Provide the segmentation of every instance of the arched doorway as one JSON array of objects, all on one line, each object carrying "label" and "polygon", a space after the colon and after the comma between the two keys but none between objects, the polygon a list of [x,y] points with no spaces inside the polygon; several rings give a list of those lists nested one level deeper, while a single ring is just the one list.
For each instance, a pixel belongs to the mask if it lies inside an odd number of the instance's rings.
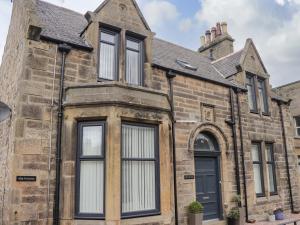
[{"label": "arched doorway", "polygon": [[196,199],[203,204],[204,208],[204,220],[222,219],[221,181],[220,170],[220,162],[221,154],[219,146],[217,141],[215,137],[211,134],[207,132],[202,132],[197,136],[195,140],[194,145],[195,167]]}]

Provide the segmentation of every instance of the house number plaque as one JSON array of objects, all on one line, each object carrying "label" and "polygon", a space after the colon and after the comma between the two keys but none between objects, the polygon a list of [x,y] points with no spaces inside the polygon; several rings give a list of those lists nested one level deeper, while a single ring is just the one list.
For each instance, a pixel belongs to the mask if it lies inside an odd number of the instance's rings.
[{"label": "house number plaque", "polygon": [[36,176],[17,176],[16,179],[17,182],[36,182]]}]

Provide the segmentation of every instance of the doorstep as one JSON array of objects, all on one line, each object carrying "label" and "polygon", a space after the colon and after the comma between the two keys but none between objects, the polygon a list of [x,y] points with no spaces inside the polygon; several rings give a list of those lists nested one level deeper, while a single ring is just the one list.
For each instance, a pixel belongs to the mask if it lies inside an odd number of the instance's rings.
[{"label": "doorstep", "polygon": [[203,221],[203,225],[226,225],[226,221],[224,220],[214,219],[216,220],[211,220]]},{"label": "doorstep", "polygon": [[[288,214],[286,215],[285,216],[285,220],[276,221],[272,222],[266,221],[261,221],[257,222],[250,224],[252,223],[246,223],[246,225],[277,225],[285,223],[290,224],[294,224],[293,222],[289,223],[287,222],[299,219],[300,221],[300,214]],[[296,223],[300,225],[300,222],[298,222]]]}]

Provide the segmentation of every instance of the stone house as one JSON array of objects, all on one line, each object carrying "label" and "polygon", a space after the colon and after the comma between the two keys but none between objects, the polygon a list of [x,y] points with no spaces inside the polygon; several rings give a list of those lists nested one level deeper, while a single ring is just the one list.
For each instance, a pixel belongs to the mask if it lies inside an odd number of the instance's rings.
[{"label": "stone house", "polygon": [[[295,151],[297,155],[298,159],[298,177],[300,177],[300,81],[296,81],[279,87],[274,88],[274,91],[279,94],[286,97],[287,99],[291,99],[290,108],[291,114],[293,119],[292,123],[296,124],[295,125],[294,135],[295,139],[294,138]],[[300,183],[300,178],[299,181]]]},{"label": "stone house", "polygon": [[208,224],[225,224],[226,215],[233,205],[232,198],[239,193],[245,212],[245,220],[264,220],[269,211],[281,206],[287,213],[299,210],[299,189],[296,181],[297,155],[294,149],[294,129],[287,100],[271,91],[269,80],[269,75],[251,39],[247,40],[243,50],[234,52],[233,39],[228,33],[226,23],[219,23],[202,37],[202,45],[197,52],[156,38],[134,0],[106,0],[93,12],[88,12],[84,15],[38,0],[15,0],[11,22],[0,72],[0,101],[11,108],[11,116],[0,123],[0,224],[29,225],[60,224],[64,225],[127,224],[187,224],[187,207],[194,199],[204,204],[204,219],[209,220]]}]

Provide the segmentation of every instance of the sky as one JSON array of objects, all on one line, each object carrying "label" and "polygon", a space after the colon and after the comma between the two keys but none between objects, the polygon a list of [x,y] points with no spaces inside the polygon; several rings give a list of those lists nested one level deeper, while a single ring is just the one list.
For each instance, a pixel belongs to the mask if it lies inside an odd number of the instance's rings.
[{"label": "sky", "polygon": [[[196,51],[200,46],[200,36],[204,34],[206,30],[214,26],[216,22],[227,21],[229,34],[235,39],[235,50],[237,51],[244,47],[247,38],[252,38],[260,54],[271,77],[271,83],[273,87],[279,86],[294,81],[300,80],[300,0],[137,0],[138,3],[152,31],[156,33],[156,37],[158,37]],[[5,42],[10,20],[12,5],[11,0],[0,0],[0,59],[2,58]],[[83,13],[87,11],[93,11],[104,0],[45,0],[48,2],[68,8]]]}]

